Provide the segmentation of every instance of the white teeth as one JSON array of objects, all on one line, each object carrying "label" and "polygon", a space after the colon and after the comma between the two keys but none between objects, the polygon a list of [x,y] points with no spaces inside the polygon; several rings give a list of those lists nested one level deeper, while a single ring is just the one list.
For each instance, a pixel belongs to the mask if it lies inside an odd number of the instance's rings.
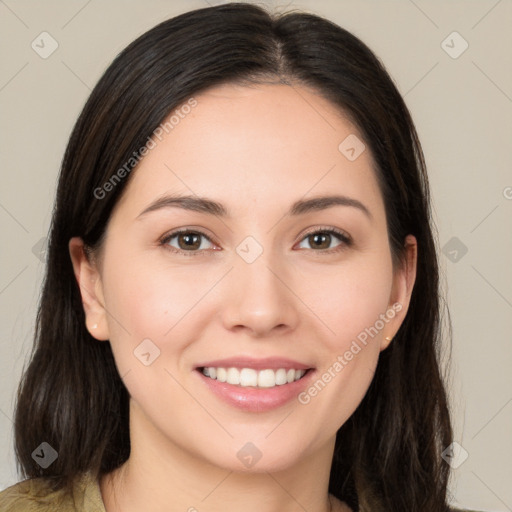
[{"label": "white teeth", "polygon": [[278,385],[282,385],[287,383],[287,373],[285,369],[278,369],[275,375],[275,383]]},{"label": "white teeth", "polygon": [[259,372],[258,377],[258,387],[275,387],[276,383],[275,372],[270,369],[266,369],[268,370],[263,370]]},{"label": "white teeth", "polygon": [[240,371],[236,368],[228,368],[227,371],[227,378],[226,382],[237,385],[240,384]]},{"label": "white teeth", "polygon": [[[217,368],[216,371],[216,379],[221,382],[226,382],[227,378],[227,372],[225,368]],[[211,368],[208,369],[211,370]]]},{"label": "white teeth", "polygon": [[306,372],[302,370],[291,369],[287,370],[282,368],[277,370],[267,369],[258,371],[251,368],[244,368],[240,369],[232,367],[228,368],[218,367],[204,367],[201,372],[207,377],[218,380],[220,382],[227,382],[228,384],[237,385],[244,387],[253,386],[251,387],[269,388],[293,382],[303,377]]},{"label": "white teeth", "polygon": [[[244,387],[251,386],[257,386],[258,376],[256,370],[247,368],[245,368],[240,371],[240,385]],[[232,382],[228,381],[229,384],[236,384],[236,382]]]}]

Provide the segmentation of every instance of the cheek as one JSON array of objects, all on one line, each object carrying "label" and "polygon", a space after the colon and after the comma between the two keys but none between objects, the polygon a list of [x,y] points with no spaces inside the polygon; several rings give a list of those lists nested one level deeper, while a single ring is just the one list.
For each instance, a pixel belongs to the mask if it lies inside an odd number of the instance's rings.
[{"label": "cheek", "polygon": [[393,282],[392,267],[384,255],[380,258],[361,258],[355,259],[349,264],[339,266],[335,273],[331,271],[322,275],[316,275],[315,286],[307,286],[308,302],[314,305],[314,311],[331,332],[331,336],[325,337],[329,342],[331,350],[343,351],[348,349],[352,340],[364,338],[364,333],[368,334],[368,330],[375,334],[374,328],[381,332],[383,326],[380,317],[387,312]]},{"label": "cheek", "polygon": [[314,381],[298,398],[300,403],[308,413],[308,426],[311,436],[320,429],[333,436],[338,428],[346,422],[360,404],[372,381],[380,353],[380,343],[386,323],[393,317],[386,316],[386,312],[392,309],[388,304],[392,287],[392,271],[390,266],[368,262],[366,265],[350,265],[324,280],[324,292],[310,295],[312,302],[319,306],[314,311],[333,332],[322,337],[323,356]]},{"label": "cheek", "polygon": [[315,306],[314,312],[330,330],[322,338],[323,356],[316,380],[299,401],[305,405],[312,403],[320,410],[319,417],[332,413],[333,426],[342,424],[357,407],[371,383],[380,353],[380,344],[386,324],[392,317],[385,314],[390,308],[389,303],[393,280],[391,260],[382,253],[381,257],[377,254],[369,254],[366,258],[358,257],[323,275],[317,274],[314,287],[310,286],[308,301]]},{"label": "cheek", "polygon": [[164,268],[160,261],[155,265],[151,258],[135,258],[123,265],[105,265],[105,299],[107,307],[112,314],[117,313],[116,319],[134,336],[153,336],[161,339],[199,300],[207,287],[208,280],[187,268],[174,267],[170,268]]},{"label": "cheek", "polygon": [[361,348],[360,352],[353,354],[350,360],[344,354],[340,354],[331,360],[328,365],[320,369],[317,377],[306,390],[297,397],[303,414],[308,418],[302,428],[307,430],[306,437],[315,438],[318,432],[322,432],[322,440],[335,435],[337,431],[352,415],[363,399],[372,381],[379,355],[367,348]]},{"label": "cheek", "polygon": [[121,376],[133,368],[140,369],[136,358],[139,351],[147,352],[144,348],[148,348],[151,354],[158,354],[152,367],[161,366],[165,360],[167,365],[182,350],[187,338],[181,331],[186,327],[201,298],[211,285],[209,279],[205,277],[199,278],[198,273],[187,269],[171,268],[160,268],[156,265],[148,265],[148,260],[141,257],[117,264],[105,261],[104,294],[111,343]]},{"label": "cheek", "polygon": [[190,406],[190,398],[183,390],[180,384],[182,378],[180,362],[194,328],[191,324],[200,307],[199,300],[211,285],[206,278],[199,280],[196,273],[175,268],[171,270],[132,261],[128,264],[105,266],[106,286],[105,300],[108,311],[108,322],[111,335],[110,342],[118,371],[130,395],[137,404],[145,404],[141,407],[149,418],[157,418],[160,425],[172,425],[176,423],[175,410],[187,410]]}]

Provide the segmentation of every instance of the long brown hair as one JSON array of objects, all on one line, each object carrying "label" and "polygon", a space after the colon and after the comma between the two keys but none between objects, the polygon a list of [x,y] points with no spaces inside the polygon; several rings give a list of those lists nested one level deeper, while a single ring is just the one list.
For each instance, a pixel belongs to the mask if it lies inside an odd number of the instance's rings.
[{"label": "long brown hair", "polygon": [[[310,86],[356,123],[375,161],[378,181],[384,199],[391,250],[396,266],[402,263],[405,236],[412,233],[418,241],[417,277],[407,316],[390,346],[381,354],[374,378],[362,402],[337,434],[329,491],[355,510],[406,512],[448,510],[446,499],[449,470],[440,453],[453,441],[445,387],[441,373],[441,326],[438,263],[430,207],[429,187],[423,154],[411,116],[393,81],[372,51],[355,36],[320,16],[294,11],[274,16],[256,5],[233,3],[188,12],[163,22],[139,37],[117,56],[94,88],[73,130],[62,163],[49,238],[46,273],[37,316],[34,347],[18,391],[15,415],[15,448],[20,471],[26,477],[46,477],[56,489],[71,485],[74,478],[86,470],[100,476],[120,466],[130,455],[128,393],[118,373],[109,343],[100,343],[87,332],[81,298],[68,251],[69,239],[78,235],[92,251],[100,247],[112,211],[131,175],[124,176],[107,194],[101,187],[139,150],[172,110],[195,94],[222,83],[286,83]],[[45,470],[30,455],[44,440],[58,452],[58,458]]]}]

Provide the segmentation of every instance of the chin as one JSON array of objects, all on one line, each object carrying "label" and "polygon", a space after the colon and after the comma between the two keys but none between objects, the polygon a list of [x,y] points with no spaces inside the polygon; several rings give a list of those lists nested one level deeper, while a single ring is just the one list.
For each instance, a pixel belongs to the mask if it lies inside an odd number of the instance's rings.
[{"label": "chin", "polygon": [[[282,442],[278,442],[261,439],[262,440],[248,441],[231,440],[224,448],[218,445],[217,446],[218,453],[212,454],[211,452],[203,455],[212,464],[227,470],[240,473],[272,473],[286,470],[292,467],[298,463],[304,453],[303,448],[294,443],[293,445],[284,446]],[[246,440],[252,437],[247,435]]]}]

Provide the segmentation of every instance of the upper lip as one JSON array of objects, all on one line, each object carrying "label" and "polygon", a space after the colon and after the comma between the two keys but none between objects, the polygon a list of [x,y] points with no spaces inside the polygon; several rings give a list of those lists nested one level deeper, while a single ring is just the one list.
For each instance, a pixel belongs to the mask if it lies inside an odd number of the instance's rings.
[{"label": "upper lip", "polygon": [[196,366],[196,368],[213,367],[232,368],[251,368],[256,370],[273,369],[297,369],[306,370],[312,368],[312,365],[307,365],[291,359],[274,357],[260,358],[253,358],[241,356],[239,357],[235,357],[204,362]]}]

